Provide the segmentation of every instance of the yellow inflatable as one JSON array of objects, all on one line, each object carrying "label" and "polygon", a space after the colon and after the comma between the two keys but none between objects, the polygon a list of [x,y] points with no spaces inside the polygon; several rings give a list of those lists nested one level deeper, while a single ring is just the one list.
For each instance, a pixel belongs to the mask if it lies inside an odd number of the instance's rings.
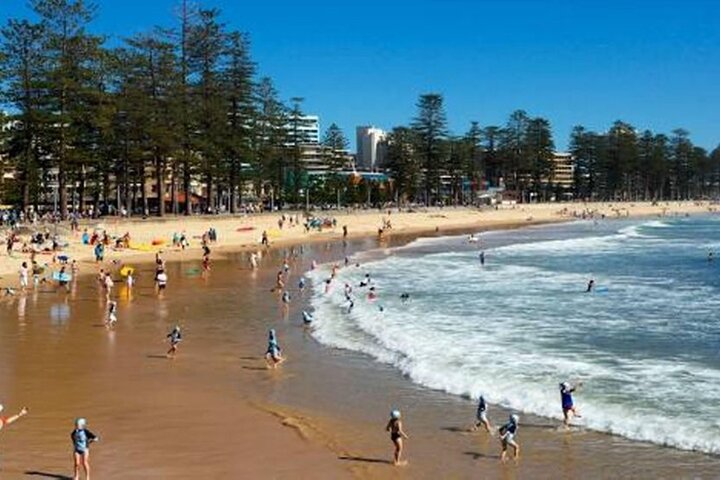
[{"label": "yellow inflatable", "polygon": [[133,250],[144,251],[148,252],[153,251],[155,251],[157,248],[150,244],[144,243],[131,243],[129,248]]},{"label": "yellow inflatable", "polygon": [[123,277],[127,277],[129,275],[133,274],[135,270],[133,267],[127,266],[123,266],[120,271],[120,275]]}]

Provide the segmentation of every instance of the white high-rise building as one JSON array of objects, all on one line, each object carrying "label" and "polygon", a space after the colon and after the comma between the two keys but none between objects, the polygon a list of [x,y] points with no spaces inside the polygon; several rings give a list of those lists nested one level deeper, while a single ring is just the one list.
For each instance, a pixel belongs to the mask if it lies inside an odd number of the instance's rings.
[{"label": "white high-rise building", "polygon": [[357,155],[356,164],[359,169],[372,171],[382,167],[385,159],[385,148],[386,132],[373,126],[361,126],[356,128],[357,140]]}]

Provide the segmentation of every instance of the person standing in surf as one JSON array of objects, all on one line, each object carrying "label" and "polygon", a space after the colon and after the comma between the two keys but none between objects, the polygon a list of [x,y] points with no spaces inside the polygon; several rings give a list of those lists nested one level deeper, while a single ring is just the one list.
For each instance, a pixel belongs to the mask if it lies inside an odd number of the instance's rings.
[{"label": "person standing in surf", "polygon": [[593,290],[595,286],[595,282],[594,279],[590,279],[587,285],[586,292],[587,293],[591,293]]},{"label": "person standing in surf", "polygon": [[396,466],[404,465],[408,462],[401,460],[403,449],[403,440],[409,439],[408,435],[404,432],[401,419],[401,413],[398,409],[391,412],[391,417],[386,426],[386,431],[390,433],[391,440],[394,446],[393,463]]},{"label": "person standing in surf", "polygon": [[564,426],[569,429],[571,417],[576,417],[581,418],[581,417],[574,404],[574,400],[572,394],[583,384],[579,382],[576,386],[571,386],[567,381],[560,384],[561,401],[564,419]]},{"label": "person standing in surf", "polygon": [[499,429],[500,438],[502,449],[500,458],[501,462],[505,463],[507,459],[507,451],[509,447],[513,448],[514,459],[517,460],[519,457],[520,448],[518,444],[515,440],[519,425],[519,417],[515,413],[509,416],[509,421]]},{"label": "person standing in surf", "polygon": [[491,436],[493,435],[492,428],[487,416],[487,405],[485,400],[482,394],[479,398],[476,416],[476,420],[474,425],[471,430],[475,431],[482,425],[485,429]]}]

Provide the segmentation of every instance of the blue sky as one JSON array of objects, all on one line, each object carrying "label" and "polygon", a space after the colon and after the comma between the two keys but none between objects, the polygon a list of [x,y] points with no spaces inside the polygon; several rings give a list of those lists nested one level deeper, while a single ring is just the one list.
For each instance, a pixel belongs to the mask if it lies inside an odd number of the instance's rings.
[{"label": "blue sky", "polygon": [[[320,115],[323,129],[333,122],[340,124],[353,144],[356,125],[373,124],[387,129],[411,121],[417,97],[422,92],[443,92],[452,131],[463,134],[472,119],[483,125],[504,123],[510,112],[519,108],[552,121],[557,148],[565,148],[571,128],[578,123],[592,129],[604,129],[619,118],[640,127],[668,133],[679,126],[689,130],[695,143],[712,150],[720,140],[720,0],[653,1],[547,1],[511,0],[506,1],[434,0],[394,1],[285,1],[203,0],[200,5],[221,8],[227,25],[251,33],[253,53],[262,74],[272,76],[284,100],[297,95],[305,98],[304,111]],[[178,0],[98,0],[99,11],[92,30],[118,38],[147,30],[153,25],[171,26]],[[0,20],[29,13],[25,0],[0,0]]]}]

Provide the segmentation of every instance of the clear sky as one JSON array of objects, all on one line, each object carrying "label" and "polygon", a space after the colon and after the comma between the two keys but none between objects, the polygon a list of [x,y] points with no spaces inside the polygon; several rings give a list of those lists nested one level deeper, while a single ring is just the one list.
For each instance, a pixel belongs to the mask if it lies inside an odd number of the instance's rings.
[{"label": "clear sky", "polygon": [[[578,123],[592,129],[605,129],[618,118],[640,127],[668,133],[679,126],[688,129],[697,145],[710,149],[720,144],[720,0],[651,1],[463,0],[365,1],[202,0],[202,6],[221,8],[227,25],[250,33],[261,74],[272,76],[283,98],[305,97],[304,111],[320,115],[323,129],[333,122],[339,123],[354,146],[354,126],[370,123],[386,129],[411,121],[419,93],[443,92],[452,131],[460,135],[473,119],[484,125],[503,123],[511,111],[521,108],[536,116],[545,116],[552,122],[557,148],[566,148],[571,128]],[[144,31],[155,25],[171,26],[178,0],[98,0],[99,11],[92,30],[117,38]],[[25,0],[0,0],[0,20],[29,14]]]}]

